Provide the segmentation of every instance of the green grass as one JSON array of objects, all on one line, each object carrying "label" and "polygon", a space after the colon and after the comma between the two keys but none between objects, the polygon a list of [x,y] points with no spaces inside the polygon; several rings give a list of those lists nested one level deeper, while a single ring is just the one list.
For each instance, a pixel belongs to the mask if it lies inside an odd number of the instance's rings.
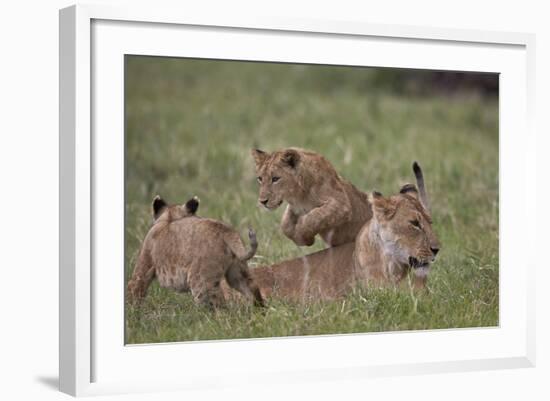
[{"label": "green grass", "polygon": [[400,289],[359,289],[342,300],[302,305],[273,300],[265,311],[237,304],[214,313],[194,304],[189,294],[179,294],[153,284],[144,303],[137,309],[127,305],[126,334],[128,343],[137,343],[421,329],[492,326],[498,325],[498,189],[498,99],[464,91],[450,94],[435,91],[407,92],[380,83],[380,70],[355,68],[205,61],[161,58],[128,57],[126,67],[126,181],[125,274],[130,277],[140,244],[150,226],[150,201],[158,193],[171,203],[182,202],[197,194],[201,200],[200,215],[220,219],[239,229],[244,239],[247,225],[256,229],[260,247],[250,266],[268,264],[322,249],[319,238],[311,248],[297,248],[278,228],[283,208],[271,213],[257,208],[257,187],[250,147],[270,150],[296,145],[324,154],[341,174],[365,191],[378,190],[386,194],[396,193],[402,183],[414,181],[411,162],[418,159],[423,168],[431,202],[435,230],[443,246],[429,277],[430,294],[416,294]]}]

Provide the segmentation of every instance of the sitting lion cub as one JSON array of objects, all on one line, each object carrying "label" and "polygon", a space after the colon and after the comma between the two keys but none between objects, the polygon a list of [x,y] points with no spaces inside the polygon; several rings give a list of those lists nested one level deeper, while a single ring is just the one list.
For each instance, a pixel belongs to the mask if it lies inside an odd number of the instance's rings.
[{"label": "sitting lion cub", "polygon": [[356,236],[366,222],[371,218],[372,214],[367,194],[360,191],[352,184],[341,177],[324,157],[314,152],[296,148],[289,148],[269,153],[256,149],[251,151],[256,163],[257,179],[260,185],[259,196],[259,203],[269,210],[277,209],[285,200],[288,204],[282,219],[281,226],[283,233],[298,245],[309,246],[314,243],[316,234],[320,235],[328,246],[334,246],[354,241]]},{"label": "sitting lion cub", "polygon": [[198,198],[193,198],[183,205],[168,205],[158,196],[153,199],[152,208],[154,221],[142,244],[132,276],[128,284],[128,292],[131,299],[139,299],[144,297],[152,280],[156,276],[161,286],[179,291],[191,291],[196,302],[216,307],[225,303],[220,283],[225,278],[229,285],[240,292],[248,299],[263,307],[263,299],[258,288],[251,279],[248,272],[247,261],[255,255],[257,243],[254,231],[248,230],[251,248],[248,252],[238,233],[228,225],[212,219],[195,216],[199,203]]}]

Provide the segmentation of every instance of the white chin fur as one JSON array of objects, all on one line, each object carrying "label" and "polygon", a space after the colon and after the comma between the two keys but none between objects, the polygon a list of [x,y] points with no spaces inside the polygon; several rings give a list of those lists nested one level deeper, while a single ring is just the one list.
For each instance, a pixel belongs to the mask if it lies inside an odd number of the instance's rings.
[{"label": "white chin fur", "polygon": [[425,266],[423,267],[419,267],[414,269],[414,273],[417,277],[422,278],[426,277],[428,275],[430,268],[429,266]]}]

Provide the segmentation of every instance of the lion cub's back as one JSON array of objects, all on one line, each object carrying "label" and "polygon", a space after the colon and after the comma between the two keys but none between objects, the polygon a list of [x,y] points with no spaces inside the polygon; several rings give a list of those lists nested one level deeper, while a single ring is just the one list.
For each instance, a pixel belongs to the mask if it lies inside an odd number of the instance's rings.
[{"label": "lion cub's back", "polygon": [[190,263],[195,260],[217,256],[221,257],[227,255],[227,251],[224,239],[224,236],[233,231],[230,227],[223,223],[212,219],[194,216],[181,219],[170,223],[161,231],[157,235],[158,240],[155,242],[156,246],[153,253],[155,259],[170,259],[175,262],[184,263]]},{"label": "lion cub's back", "polygon": [[185,291],[189,290],[188,277],[190,269],[194,266],[202,271],[224,269],[226,264],[231,260],[232,256],[225,243],[224,238],[225,233],[231,228],[218,221],[193,216],[174,221],[156,230],[154,234],[155,240],[152,245],[151,254],[159,282],[163,287],[172,288],[178,291]]}]

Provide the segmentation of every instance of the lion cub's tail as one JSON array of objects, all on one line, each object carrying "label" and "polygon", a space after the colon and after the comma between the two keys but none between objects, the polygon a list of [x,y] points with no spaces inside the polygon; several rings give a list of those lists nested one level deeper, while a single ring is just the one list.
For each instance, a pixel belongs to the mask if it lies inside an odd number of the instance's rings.
[{"label": "lion cub's tail", "polygon": [[247,251],[240,237],[236,232],[231,235],[225,239],[226,244],[227,244],[231,251],[236,257],[238,259],[245,262],[252,258],[255,254],[258,246],[256,235],[253,229],[249,228],[248,234],[250,242],[250,250]]}]

